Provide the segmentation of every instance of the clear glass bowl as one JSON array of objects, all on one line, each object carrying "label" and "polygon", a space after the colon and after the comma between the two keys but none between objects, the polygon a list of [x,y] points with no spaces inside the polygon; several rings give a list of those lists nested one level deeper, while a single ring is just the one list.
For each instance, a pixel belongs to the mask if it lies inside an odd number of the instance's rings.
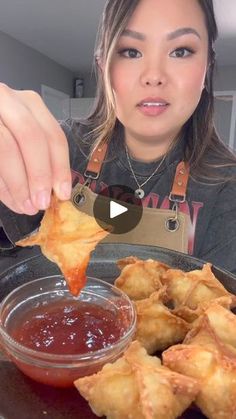
[{"label": "clear glass bowl", "polygon": [[[37,279],[24,284],[14,290],[4,298],[0,305],[0,344],[7,355],[23,373],[35,380],[42,383],[58,387],[68,387],[73,385],[74,380],[80,377],[92,374],[100,370],[105,363],[112,362],[122,355],[132,339],[135,331],[136,321],[136,315],[134,307],[127,295],[113,285],[96,278],[87,278],[87,283],[78,297],[71,296],[63,276],[55,275]],[[63,354],[63,350],[58,353],[49,353],[27,347],[12,337],[13,331],[20,326],[22,318],[30,320],[32,310],[45,311],[45,306],[50,307],[50,303],[66,304],[74,302],[98,306],[115,316],[115,324],[120,326],[120,332],[118,340],[100,349],[78,354]]]}]

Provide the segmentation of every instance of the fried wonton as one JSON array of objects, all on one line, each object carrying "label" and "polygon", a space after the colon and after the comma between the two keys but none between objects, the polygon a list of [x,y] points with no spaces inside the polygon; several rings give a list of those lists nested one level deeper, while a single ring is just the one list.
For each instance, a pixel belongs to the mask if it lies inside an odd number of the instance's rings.
[{"label": "fried wonton", "polygon": [[216,303],[221,306],[229,310],[236,307],[236,296],[229,293],[228,295],[214,299],[215,300],[206,301],[202,303],[199,303],[197,309],[193,310],[186,306],[181,306],[176,309],[172,310],[172,313],[184,319],[188,322],[190,323],[194,322],[198,318],[213,304],[211,303]]},{"label": "fried wonton", "polygon": [[75,385],[80,393],[88,402],[93,412],[100,417],[104,415],[109,419],[174,419],[180,416],[189,406],[196,396],[199,390],[199,385],[197,381],[191,378],[176,373],[161,365],[161,361],[156,357],[148,356],[146,350],[136,341],[131,344],[122,357],[112,364],[106,364],[101,371],[96,374],[76,380]]},{"label": "fried wonton", "polygon": [[191,377],[200,380],[201,389],[196,399],[196,404],[209,419],[236,419],[236,339],[235,335],[236,325],[236,316],[226,309],[215,303],[212,303],[208,310],[198,319],[193,328],[186,337],[183,344],[173,346],[163,353],[163,360],[164,364],[173,370]]},{"label": "fried wonton", "polygon": [[162,285],[160,278],[163,274],[170,267],[165,264],[151,259],[143,260],[139,259],[136,257],[131,256],[117,261],[117,265],[122,271],[119,277],[115,281],[115,285],[122,290],[133,300],[140,300],[149,297],[153,292],[158,290]]},{"label": "fried wonton", "polygon": [[140,300],[135,302],[135,306],[137,314],[137,325],[135,337],[146,349],[149,354],[166,349],[169,346],[182,341],[189,330],[189,324],[179,317],[175,316],[164,304],[166,297],[166,288],[164,287],[153,294],[147,299]]},{"label": "fried wonton", "polygon": [[66,279],[70,290],[72,294],[77,295],[85,284],[86,279],[85,275],[90,256],[91,251],[96,247],[97,243],[110,233],[99,226],[94,217],[92,217],[80,211],[69,201],[60,201],[53,194],[50,207],[46,210],[39,229],[36,233],[16,243],[17,245],[25,247],[25,246],[40,245],[43,254],[50,260],[56,263],[59,267]]},{"label": "fried wonton", "polygon": [[167,285],[167,292],[174,305],[174,313],[190,322],[196,319],[204,310],[208,302],[223,297],[231,297],[229,302],[228,298],[219,300],[219,304],[225,305],[230,304],[231,307],[236,305],[236,297],[229,293],[215,276],[211,269],[211,264],[205,263],[202,269],[187,272],[177,269],[170,269],[163,274],[161,279],[163,284]]}]

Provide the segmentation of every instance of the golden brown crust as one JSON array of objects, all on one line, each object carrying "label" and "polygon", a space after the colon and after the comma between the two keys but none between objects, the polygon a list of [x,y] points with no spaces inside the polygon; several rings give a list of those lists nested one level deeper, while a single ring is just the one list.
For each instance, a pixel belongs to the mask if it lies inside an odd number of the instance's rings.
[{"label": "golden brown crust", "polygon": [[151,259],[143,260],[137,258],[133,256],[131,256],[117,261],[118,267],[122,270],[120,275],[115,281],[115,285],[119,288],[123,290],[132,300],[140,300],[148,297],[154,292],[158,290],[162,287],[161,279],[162,275],[170,268],[165,264]]},{"label": "golden brown crust", "polygon": [[106,364],[100,372],[88,377],[81,378],[75,381],[75,385],[80,393],[89,403],[94,413],[99,416],[105,415],[108,419],[122,419],[126,418],[149,419],[173,419],[179,417],[195,398],[199,390],[199,385],[197,381],[188,377],[175,373],[162,365],[160,360],[156,357],[149,356],[139,342],[136,341],[131,344],[122,357],[112,364]]},{"label": "golden brown crust", "polygon": [[86,279],[85,274],[89,260],[91,251],[96,247],[97,243],[110,233],[99,226],[94,218],[80,211],[69,201],[59,201],[53,194],[50,207],[46,210],[38,232],[29,237],[15,243],[20,246],[26,246],[39,245],[44,255],[50,260],[56,263],[59,267],[68,283],[71,293],[77,296],[83,287]]},{"label": "golden brown crust", "polygon": [[190,327],[188,323],[181,318],[174,315],[163,303],[166,297],[166,290],[164,286],[162,289],[152,294],[149,298],[135,302],[135,306],[137,314],[137,327],[135,337],[146,349],[149,354],[166,349],[169,346],[182,341],[188,332]]},{"label": "golden brown crust", "polygon": [[214,302],[199,319],[195,323],[193,328],[186,337],[183,344],[177,345],[171,347],[163,353],[163,364],[175,371],[200,380],[201,384],[201,388],[196,400],[197,405],[208,418],[213,419],[222,419],[236,418],[236,342],[235,334],[236,326],[236,319],[235,315]]},{"label": "golden brown crust", "polygon": [[218,303],[225,307],[231,308],[236,306],[236,297],[228,292],[215,276],[211,269],[211,264],[205,263],[202,269],[186,272],[179,269],[170,269],[163,274],[161,279],[162,283],[167,286],[167,293],[174,306],[173,313],[189,322],[191,322],[201,315],[211,302],[217,299]]}]

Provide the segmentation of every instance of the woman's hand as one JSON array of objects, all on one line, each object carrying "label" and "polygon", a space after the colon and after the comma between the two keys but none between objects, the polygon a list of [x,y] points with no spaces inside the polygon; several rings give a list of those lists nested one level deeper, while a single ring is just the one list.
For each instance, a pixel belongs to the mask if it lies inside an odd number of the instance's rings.
[{"label": "woman's hand", "polygon": [[68,144],[64,133],[56,120],[46,107],[39,94],[32,91],[19,91],[11,89],[6,85],[0,83],[0,200],[13,211],[30,215],[36,214],[40,210],[46,209],[49,205],[52,189],[60,199],[69,199],[71,191],[71,179]]}]

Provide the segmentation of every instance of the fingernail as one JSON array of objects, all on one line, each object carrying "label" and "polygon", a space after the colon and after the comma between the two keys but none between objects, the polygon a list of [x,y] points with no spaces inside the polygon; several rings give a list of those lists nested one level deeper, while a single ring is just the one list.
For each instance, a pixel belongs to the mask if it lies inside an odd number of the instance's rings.
[{"label": "fingernail", "polygon": [[37,193],[34,200],[35,201],[38,208],[42,210],[44,210],[48,208],[50,204],[50,195],[48,191],[41,191]]},{"label": "fingernail", "polygon": [[23,212],[29,215],[33,215],[37,213],[38,211],[33,205],[30,199],[26,199],[28,200],[24,201],[23,206]]},{"label": "fingernail", "polygon": [[71,183],[69,182],[64,182],[59,185],[59,190],[58,188],[56,192],[57,194],[59,199],[65,200],[69,200],[71,196]]}]

